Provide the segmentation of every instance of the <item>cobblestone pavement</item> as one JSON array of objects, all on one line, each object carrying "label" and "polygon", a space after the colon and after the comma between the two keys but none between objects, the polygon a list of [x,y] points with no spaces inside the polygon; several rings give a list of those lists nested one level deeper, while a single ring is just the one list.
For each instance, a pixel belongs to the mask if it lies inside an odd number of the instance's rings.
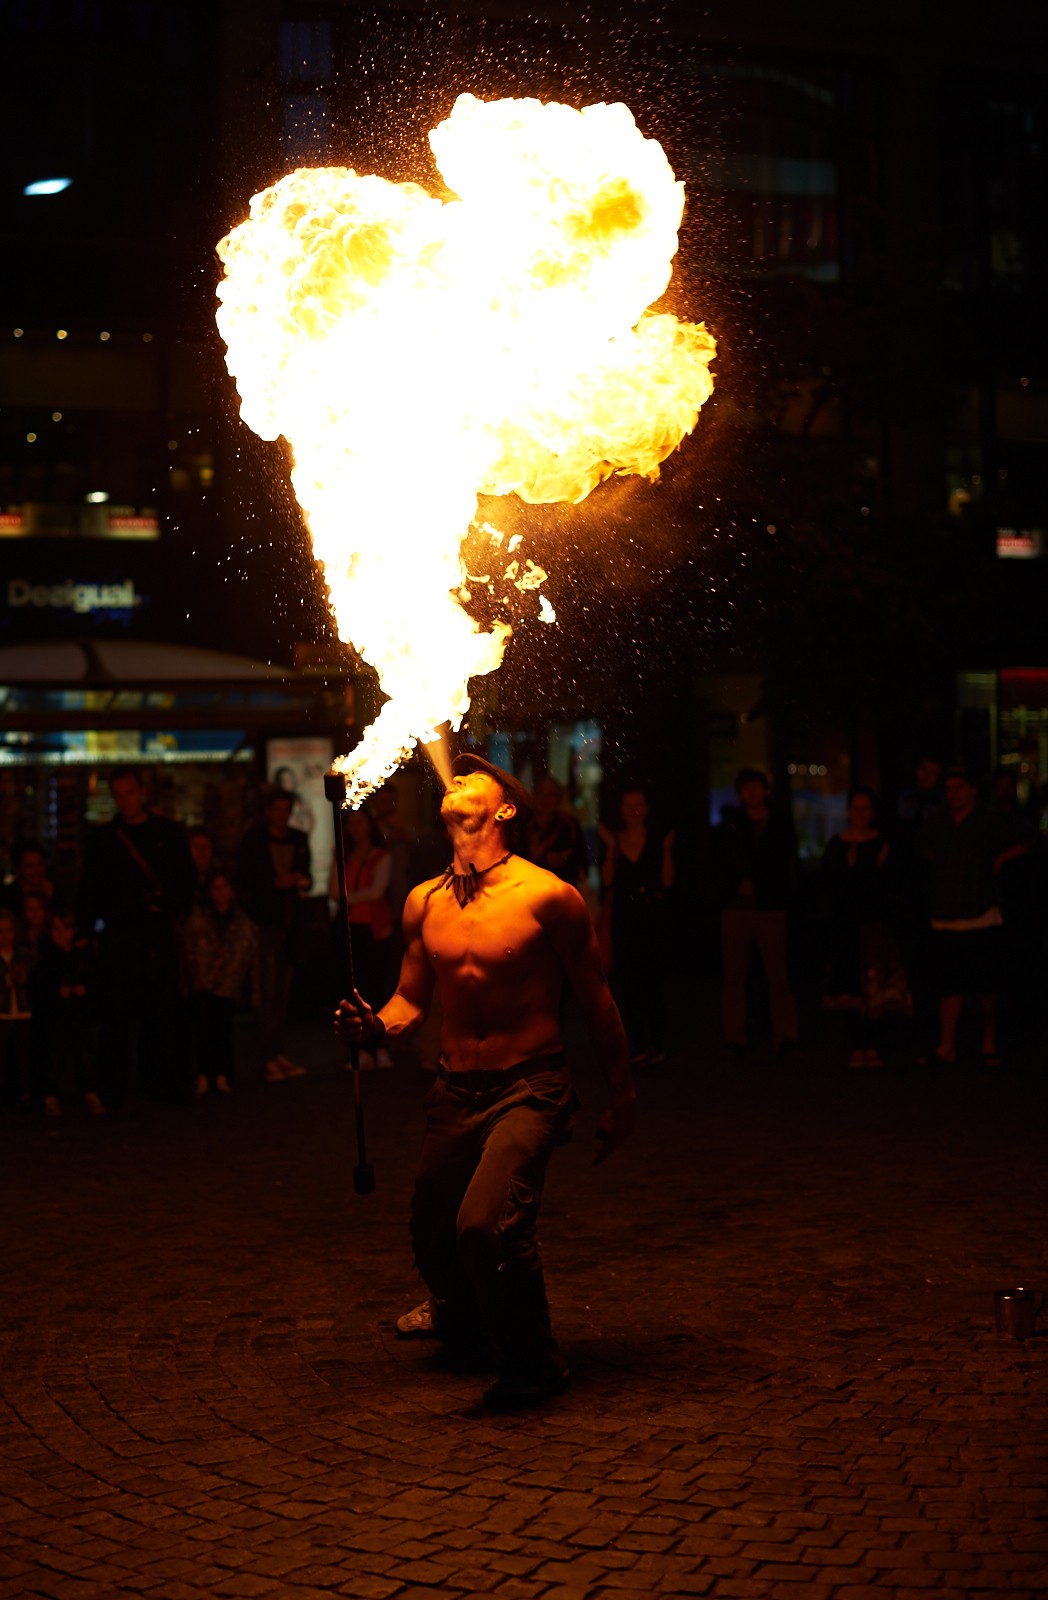
[{"label": "cobblestone pavement", "polygon": [[1001,1075],[849,1072],[827,1059],[722,1067],[700,1051],[680,1056],[642,1082],[643,1125],[632,1147],[597,1171],[590,1164],[590,1130],[601,1096],[585,1062],[579,1072],[586,1105],[575,1144],[554,1159],[542,1235],[555,1317],[576,1377],[570,1391],[539,1414],[491,1417],[477,1404],[484,1377],[441,1370],[426,1347],[396,1342],[391,1319],[418,1297],[406,1239],[407,1192],[419,1124],[420,1074],[409,1066],[366,1080],[378,1193],[353,1196],[349,1078],[318,1039],[309,1077],[276,1086],[246,1083],[231,1102],[168,1110],[139,1104],[101,1120],[69,1113],[59,1126],[9,1117],[0,1129],[4,1287],[0,1308],[0,1597],[47,1596],[55,1600],[372,1597],[492,1596],[548,1600],[700,1595],[787,1600],[1042,1595],[1048,1591],[1048,1336],[1021,1345],[996,1339],[991,1322],[994,1287],[1047,1280],[1044,1169],[1048,1080],[1034,1066]]}]

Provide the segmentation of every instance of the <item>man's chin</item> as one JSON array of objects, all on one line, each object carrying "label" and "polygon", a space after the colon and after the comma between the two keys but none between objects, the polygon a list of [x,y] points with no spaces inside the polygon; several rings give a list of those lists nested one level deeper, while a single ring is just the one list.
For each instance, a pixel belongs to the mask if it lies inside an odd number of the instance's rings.
[{"label": "man's chin", "polygon": [[446,826],[463,828],[468,832],[475,832],[480,824],[475,807],[463,798],[452,792],[447,792],[441,806],[441,818]]}]

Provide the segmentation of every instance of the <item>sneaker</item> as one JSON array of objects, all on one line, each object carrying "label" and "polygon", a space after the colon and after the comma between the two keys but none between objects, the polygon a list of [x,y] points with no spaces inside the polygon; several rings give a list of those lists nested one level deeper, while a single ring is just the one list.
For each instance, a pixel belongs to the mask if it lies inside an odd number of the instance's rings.
[{"label": "sneaker", "polygon": [[504,1375],[483,1393],[484,1404],[493,1410],[512,1410],[525,1408],[541,1404],[563,1393],[570,1382],[570,1372],[565,1368],[551,1366],[548,1370],[536,1375]]},{"label": "sneaker", "polygon": [[277,1059],[283,1078],[297,1078],[306,1075],[306,1069],[299,1065],[293,1063],[281,1054]]},{"label": "sneaker", "polygon": [[49,1093],[44,1100],[44,1108],[45,1114],[49,1117],[61,1117],[63,1113],[61,1103],[55,1095]]},{"label": "sneaker", "polygon": [[232,1094],[232,1089],[227,1077],[223,1074],[218,1074],[216,1078],[214,1087],[217,1092],[227,1096]]},{"label": "sneaker", "polygon": [[632,1066],[636,1066],[646,1064],[649,1059],[649,1051],[639,1051],[630,1055],[628,1063]]},{"label": "sneaker", "polygon": [[199,1074],[196,1078],[195,1082],[194,1093],[197,1098],[206,1096],[209,1090],[209,1081],[205,1074]]},{"label": "sneaker", "polygon": [[395,1325],[398,1338],[408,1339],[431,1338],[437,1337],[432,1302],[427,1300],[396,1319]]},{"label": "sneaker", "polygon": [[105,1114],[105,1108],[98,1094],[94,1091],[87,1091],[84,1096],[84,1101],[86,1109],[93,1115]]},{"label": "sneaker", "polygon": [[283,1081],[285,1074],[283,1069],[279,1060],[275,1059],[271,1059],[265,1063],[265,1075],[267,1082],[273,1083]]},{"label": "sneaker", "polygon": [[380,1069],[387,1070],[392,1069],[394,1064],[388,1050],[384,1047],[380,1047],[376,1052],[375,1061],[376,1066]]}]

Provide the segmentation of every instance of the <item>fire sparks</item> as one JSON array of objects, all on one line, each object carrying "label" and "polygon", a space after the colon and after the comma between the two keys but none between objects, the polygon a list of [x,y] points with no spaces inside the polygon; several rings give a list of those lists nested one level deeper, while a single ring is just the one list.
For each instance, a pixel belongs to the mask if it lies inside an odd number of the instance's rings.
[{"label": "fire sparks", "polygon": [[377,669],[387,701],[355,750],[343,760],[350,806],[383,782],[417,743],[431,743],[441,722],[457,727],[469,706],[468,679],[498,668],[511,628],[502,621],[485,631],[463,608],[477,580],[538,592],[540,620],[554,621],[541,570],[489,528],[501,570],[470,577],[461,552],[481,495],[578,503],[611,474],[657,476],[658,466],[692,429],[712,386],[713,341],[704,327],[648,310],[668,285],[685,198],[659,144],[642,136],[626,106],[597,104],[581,110],[535,100],[482,101],[464,94],[429,139],[449,197],[342,168],[298,169],[252,199],[249,216],[218,247],[225,269],[217,318],[246,423],[265,439],[285,436],[295,457],[292,481],[325,576],[340,635]]}]

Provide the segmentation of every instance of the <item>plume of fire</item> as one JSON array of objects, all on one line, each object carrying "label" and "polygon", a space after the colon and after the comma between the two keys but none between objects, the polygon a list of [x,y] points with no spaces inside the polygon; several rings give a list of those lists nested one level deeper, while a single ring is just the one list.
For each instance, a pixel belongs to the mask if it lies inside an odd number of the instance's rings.
[{"label": "plume of fire", "polygon": [[[292,481],[325,576],[340,636],[377,669],[387,702],[345,761],[348,805],[356,805],[446,720],[456,729],[469,706],[468,679],[498,668],[511,629],[502,622],[485,631],[462,607],[470,592],[460,549],[482,495],[577,503],[613,473],[657,477],[659,465],[691,430],[712,388],[713,341],[704,327],[648,310],[668,285],[685,196],[659,144],[642,136],[624,104],[596,104],[581,110],[531,99],[484,102],[465,94],[429,138],[448,196],[335,167],[296,170],[251,199],[249,217],[222,240],[218,321],[246,423],[265,439],[287,438],[294,460]],[[499,580],[538,589],[546,574],[509,558]],[[542,620],[555,620],[547,598],[540,595]]]}]

